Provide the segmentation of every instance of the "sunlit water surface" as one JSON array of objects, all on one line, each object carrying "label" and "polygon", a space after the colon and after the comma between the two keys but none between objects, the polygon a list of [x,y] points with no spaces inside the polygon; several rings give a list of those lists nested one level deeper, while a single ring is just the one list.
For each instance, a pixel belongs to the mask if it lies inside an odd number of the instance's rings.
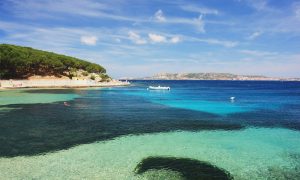
[{"label": "sunlit water surface", "polygon": [[[300,179],[300,82],[251,82],[209,81],[135,81],[132,87],[96,89],[18,90],[0,91],[0,179],[182,179],[180,172],[176,172],[165,169],[148,171],[142,174],[135,174],[135,167],[144,159],[151,156],[156,157],[166,157],[189,158],[208,163],[230,173],[234,179]],[[171,86],[171,91],[149,91],[145,88],[149,85],[164,85]],[[71,106],[63,106],[66,100]],[[234,101],[229,100],[231,96],[236,97]]]}]

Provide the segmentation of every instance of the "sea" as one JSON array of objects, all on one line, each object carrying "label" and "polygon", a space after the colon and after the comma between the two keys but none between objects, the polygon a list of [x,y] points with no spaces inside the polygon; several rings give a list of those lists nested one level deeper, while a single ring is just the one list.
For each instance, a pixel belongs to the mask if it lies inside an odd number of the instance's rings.
[{"label": "sea", "polygon": [[[0,90],[0,179],[102,179],[106,180],[117,179],[133,180],[138,179],[232,179],[249,180],[260,179],[295,180],[300,179],[300,82],[274,81],[244,81],[152,80],[137,80],[131,82],[131,86],[104,88],[61,89],[28,89]],[[147,90],[149,85],[154,86],[170,86],[171,90]]]}]

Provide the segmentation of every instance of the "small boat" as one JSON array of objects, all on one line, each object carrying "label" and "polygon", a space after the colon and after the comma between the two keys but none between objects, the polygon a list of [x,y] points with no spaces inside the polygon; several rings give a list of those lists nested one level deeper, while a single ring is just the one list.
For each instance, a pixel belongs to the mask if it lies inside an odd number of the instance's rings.
[{"label": "small boat", "polygon": [[230,100],[233,101],[235,100],[235,97],[230,97]]},{"label": "small boat", "polygon": [[150,86],[146,89],[151,90],[170,90],[170,87],[158,86]]}]

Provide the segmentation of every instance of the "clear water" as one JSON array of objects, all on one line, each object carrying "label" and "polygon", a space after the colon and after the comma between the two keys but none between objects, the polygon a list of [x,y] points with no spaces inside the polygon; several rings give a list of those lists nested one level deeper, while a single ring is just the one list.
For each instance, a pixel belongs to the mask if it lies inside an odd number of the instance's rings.
[{"label": "clear water", "polygon": [[[158,170],[152,170],[140,175],[135,174],[134,170],[138,163],[149,156],[187,158],[207,162],[219,168],[227,171],[236,179],[300,179],[300,82],[265,82],[211,81],[135,81],[133,87],[96,89],[64,90],[30,90],[4,91],[0,92],[0,157],[0,179],[181,179],[180,172],[173,172],[166,169]],[[166,85],[171,86],[171,91],[146,91],[147,85]],[[71,106],[67,107],[62,104],[66,100]],[[231,96],[237,97],[234,102],[229,101]]]},{"label": "clear water", "polygon": [[[0,106],[3,106],[13,104],[30,104],[47,103],[51,103],[59,101],[68,101],[73,99],[79,96],[78,94],[70,92],[68,93],[63,94],[59,93],[29,93],[32,91],[36,91],[33,89],[31,90],[4,90],[0,91]],[[57,91],[63,91],[63,89],[61,89]]]}]

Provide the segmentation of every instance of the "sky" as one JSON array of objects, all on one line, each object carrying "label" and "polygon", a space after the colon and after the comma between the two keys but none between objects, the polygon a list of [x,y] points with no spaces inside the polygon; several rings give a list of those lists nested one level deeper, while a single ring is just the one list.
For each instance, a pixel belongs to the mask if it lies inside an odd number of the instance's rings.
[{"label": "sky", "polygon": [[294,0],[174,0],[170,1],[162,0],[75,0],[0,0],[0,44],[5,43],[31,47],[43,50],[64,54],[83,59],[103,65],[111,76],[115,78],[126,77],[143,77],[165,72],[174,73],[203,72],[222,72],[246,75],[263,75],[275,77],[300,77],[300,0]]}]

